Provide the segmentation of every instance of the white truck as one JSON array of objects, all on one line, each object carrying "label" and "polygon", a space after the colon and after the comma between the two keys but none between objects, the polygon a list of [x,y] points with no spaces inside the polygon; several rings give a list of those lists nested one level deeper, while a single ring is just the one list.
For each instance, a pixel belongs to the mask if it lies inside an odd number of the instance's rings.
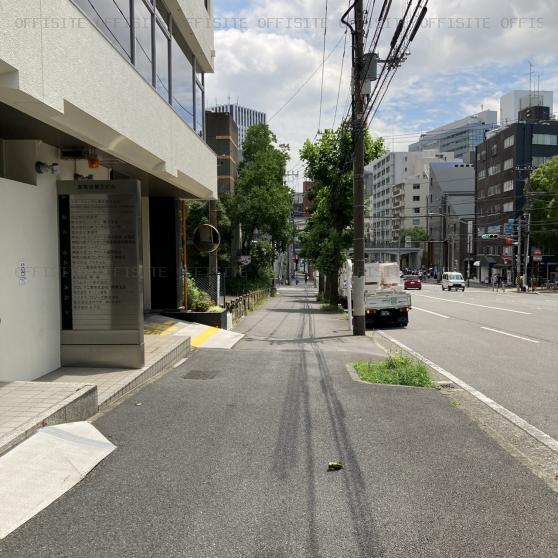
[{"label": "white truck", "polygon": [[[382,324],[406,327],[408,323],[408,318],[411,307],[411,296],[402,287],[400,281],[400,271],[398,263],[365,263],[365,315],[367,327],[374,327]],[[344,265],[339,274],[339,293],[342,305],[346,308],[347,300],[347,283],[352,279],[348,276],[347,265]]]}]

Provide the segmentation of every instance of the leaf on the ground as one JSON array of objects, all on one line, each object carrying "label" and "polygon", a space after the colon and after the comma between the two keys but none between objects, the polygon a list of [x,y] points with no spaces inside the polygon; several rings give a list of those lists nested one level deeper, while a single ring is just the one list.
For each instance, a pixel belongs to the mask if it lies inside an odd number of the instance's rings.
[{"label": "leaf on the ground", "polygon": [[340,462],[334,461],[330,461],[328,464],[328,471],[335,471],[343,469],[343,464]]}]

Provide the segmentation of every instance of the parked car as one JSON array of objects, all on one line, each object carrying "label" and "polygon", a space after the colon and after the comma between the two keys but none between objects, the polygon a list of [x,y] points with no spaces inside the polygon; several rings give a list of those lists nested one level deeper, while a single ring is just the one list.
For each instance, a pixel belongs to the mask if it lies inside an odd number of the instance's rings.
[{"label": "parked car", "polygon": [[416,289],[421,290],[422,286],[422,282],[418,275],[409,275],[404,277],[404,288],[405,290],[410,289]]},{"label": "parked car", "polygon": [[442,276],[442,290],[446,290],[450,291],[453,289],[457,290],[461,289],[463,292],[465,289],[465,281],[461,273],[453,272],[445,272]]}]

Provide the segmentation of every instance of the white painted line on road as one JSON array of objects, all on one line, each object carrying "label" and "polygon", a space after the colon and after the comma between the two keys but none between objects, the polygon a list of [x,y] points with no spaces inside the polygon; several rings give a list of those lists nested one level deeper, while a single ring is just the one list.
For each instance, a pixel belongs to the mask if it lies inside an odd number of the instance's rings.
[{"label": "white painted line on road", "polygon": [[413,310],[416,310],[424,312],[430,314],[446,319],[450,319],[450,317],[431,311],[421,308],[414,306],[413,305]]},{"label": "white painted line on road", "polygon": [[558,453],[558,441],[526,421],[517,415],[488,397],[463,381],[440,366],[434,363],[419,353],[408,347],[382,331],[376,331],[382,336],[401,348],[419,360],[423,362],[475,397],[496,412],[552,450]]},{"label": "white painted line on road", "polygon": [[540,343],[540,341],[513,334],[509,333],[499,330],[487,327],[481,326],[481,330],[482,329],[489,331],[512,337],[530,342],[535,343]]},{"label": "white painted line on road", "polygon": [[522,311],[507,309],[499,307],[488,306],[479,304],[471,303],[460,301],[452,300],[444,298],[428,296],[429,295],[417,295],[419,294],[413,296],[415,296],[437,300],[446,302],[462,304],[467,305],[489,309],[491,309],[510,312],[519,314],[528,315],[532,315],[532,313]]}]

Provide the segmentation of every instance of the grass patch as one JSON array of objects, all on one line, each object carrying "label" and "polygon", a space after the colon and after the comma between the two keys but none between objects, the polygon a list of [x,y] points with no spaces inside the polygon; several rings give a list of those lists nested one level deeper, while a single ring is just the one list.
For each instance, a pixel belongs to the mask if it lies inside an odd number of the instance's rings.
[{"label": "grass patch", "polygon": [[325,312],[333,313],[337,313],[342,312],[339,307],[338,305],[328,304],[322,304],[321,306],[321,310]]},{"label": "grass patch", "polygon": [[433,387],[432,381],[427,366],[423,363],[412,359],[406,355],[401,354],[397,355],[390,355],[385,360],[378,362],[359,361],[352,363],[360,379],[367,382],[379,384],[385,384],[400,385],[420,387]]}]

